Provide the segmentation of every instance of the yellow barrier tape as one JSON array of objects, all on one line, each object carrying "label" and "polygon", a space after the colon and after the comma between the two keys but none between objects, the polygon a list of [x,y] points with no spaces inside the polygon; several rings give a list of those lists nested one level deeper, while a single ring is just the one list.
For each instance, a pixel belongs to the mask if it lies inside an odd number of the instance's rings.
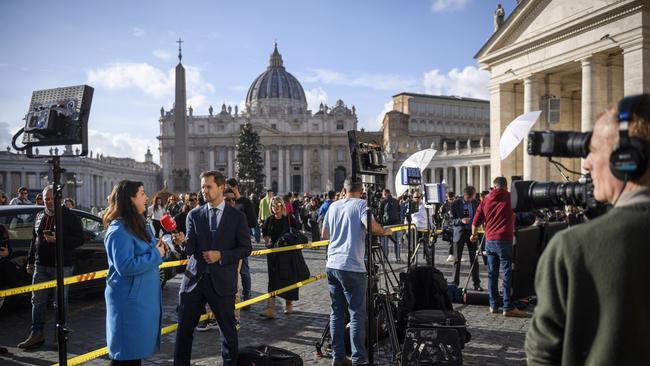
[{"label": "yellow barrier tape", "polygon": [[250,256],[255,256],[273,253],[289,251],[300,249],[316,247],[323,246],[327,246],[330,242],[327,240],[323,240],[321,241],[313,242],[304,244],[300,244],[289,246],[284,247],[252,251]]},{"label": "yellow barrier tape", "polygon": [[[318,274],[320,275],[313,276],[307,279],[274,291],[256,297],[239,303],[235,304],[235,309],[239,309],[278,295],[290,291],[321,279],[325,278],[327,274]],[[103,356],[109,353],[107,347],[104,347],[85,354],[68,359],[67,362],[69,366],[77,365]],[[161,335],[163,335],[176,331],[178,327],[178,323],[161,328]],[[200,317],[199,322],[206,320],[212,317],[212,312],[208,312]],[[52,365],[55,366],[59,366],[59,363]]]},{"label": "yellow barrier tape", "polygon": [[[56,281],[52,280],[36,284],[23,286],[4,290],[0,290],[0,297],[7,297],[56,287]],[[329,244],[329,240],[320,241],[277,248],[258,250],[252,251],[250,256],[258,256],[273,253],[325,246]],[[99,271],[71,276],[64,279],[64,284],[67,285],[103,278],[107,276],[108,270]],[[162,263],[159,267],[160,269],[186,265],[188,260],[179,260],[177,261],[171,261]],[[390,230],[394,232],[407,230],[409,225],[401,225],[389,227]],[[443,231],[437,230],[438,234]]]}]

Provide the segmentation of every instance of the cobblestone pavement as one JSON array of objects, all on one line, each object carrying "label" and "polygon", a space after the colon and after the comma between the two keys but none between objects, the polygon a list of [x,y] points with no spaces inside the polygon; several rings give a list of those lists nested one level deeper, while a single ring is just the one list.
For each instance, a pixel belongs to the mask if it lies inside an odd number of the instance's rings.
[{"label": "cobblestone pavement", "polygon": [[[300,288],[300,300],[294,304],[295,313],[288,315],[282,313],[283,300],[279,300],[277,306],[277,319],[265,320],[257,314],[265,307],[262,303],[252,305],[252,311],[241,311],[240,346],[266,344],[288,349],[301,355],[306,365],[331,365],[331,358],[316,358],[314,345],[320,336],[328,320],[329,300],[325,279]],[[525,364],[523,345],[530,319],[506,318],[500,315],[489,314],[486,306],[456,304],[456,308],[462,312],[467,319],[472,338],[463,351],[464,365],[512,365]],[[46,344],[32,351],[23,351],[15,347],[29,334],[30,307],[27,303],[16,311],[0,313],[0,345],[8,347],[10,354],[0,355],[0,365],[49,365],[58,360],[58,354],[53,345],[54,327],[52,310],[46,328]],[[82,297],[76,296],[71,297],[68,325],[73,330],[69,337],[68,353],[70,358],[105,346],[105,307],[102,293]],[[217,329],[204,332],[194,332],[193,365],[220,365],[220,335]],[[163,289],[163,325],[176,323],[175,309],[181,276],[176,276]],[[254,296],[265,293],[267,282],[265,257],[250,257]],[[149,365],[154,364],[167,365],[172,363],[174,338],[174,332],[162,337],[161,350],[143,363]],[[302,250],[313,275],[323,273],[325,268],[325,249]],[[452,265],[446,262],[448,244],[440,241],[436,248],[436,264],[449,281],[452,277]],[[376,364],[393,365],[398,363],[390,360],[390,353],[386,344],[381,344],[375,358]],[[470,265],[465,261],[461,273],[461,285],[468,274]],[[480,268],[483,286],[487,286],[486,269],[482,264]],[[86,364],[107,365],[107,358],[100,358]],[[398,265],[395,270],[403,269],[405,265]],[[394,259],[391,247],[390,259]],[[406,250],[402,248],[402,259]]]}]

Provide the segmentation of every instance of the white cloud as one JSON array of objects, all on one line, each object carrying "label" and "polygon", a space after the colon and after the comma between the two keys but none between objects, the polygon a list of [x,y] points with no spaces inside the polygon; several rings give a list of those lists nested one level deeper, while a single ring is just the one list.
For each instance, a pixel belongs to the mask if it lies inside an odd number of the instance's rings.
[{"label": "white cloud", "polygon": [[152,51],[152,54],[156,57],[163,60],[168,60],[172,58],[172,54],[164,50],[156,49]]},{"label": "white cloud", "polygon": [[467,66],[461,70],[457,68],[452,69],[446,74],[441,74],[438,69],[434,69],[424,74],[423,85],[426,93],[440,95],[455,95],[465,97],[481,98],[486,99],[489,97],[488,92],[488,83],[490,74],[487,71],[481,70],[474,66]]},{"label": "white cloud", "polygon": [[89,129],[89,144],[92,148],[93,154],[102,154],[105,156],[134,158],[137,161],[144,161],[145,155],[148,147],[150,148],[153,155],[154,162],[159,163],[159,155],[157,152],[158,143],[156,138],[136,138],[127,133],[112,133],[104,132],[92,129]]},{"label": "white cloud", "polygon": [[309,90],[305,90],[305,96],[308,104],[308,108],[314,112],[314,113],[318,111],[321,103],[326,104],[328,100],[328,96],[325,90],[320,87],[316,87],[318,88],[313,88]]},{"label": "white cloud", "polygon": [[133,36],[137,37],[141,37],[145,35],[145,30],[141,28],[137,27],[134,27],[132,30],[132,32]]},{"label": "white cloud", "polygon": [[462,9],[468,4],[468,0],[433,0],[432,3],[431,10],[434,12],[449,12]]},{"label": "white cloud", "polygon": [[11,140],[13,136],[13,134],[11,131],[11,127],[9,123],[5,122],[0,122],[0,149],[4,150],[7,146],[11,146]]},{"label": "white cloud", "polygon": [[363,74],[353,77],[337,71],[325,69],[311,69],[305,74],[300,76],[300,80],[304,82],[308,82],[347,86],[352,87],[364,87],[379,90],[404,90],[409,89],[418,84],[416,79],[402,76],[404,75],[380,74]]},{"label": "white cloud", "polygon": [[388,102],[384,103],[382,111],[376,116],[374,120],[368,127],[371,130],[380,130],[382,127],[385,114],[390,111],[393,110],[393,100],[389,100]]},{"label": "white cloud", "polygon": [[[146,94],[158,98],[174,96],[175,84],[175,72],[173,68],[165,72],[146,63],[114,63],[105,68],[92,69],[87,72],[87,83],[113,91],[136,88]],[[192,102],[192,106],[196,108],[202,106],[208,98],[207,94],[213,94],[216,88],[210,83],[204,80],[199,69],[191,66],[185,66],[186,70],[186,83],[188,99],[188,106]]]}]

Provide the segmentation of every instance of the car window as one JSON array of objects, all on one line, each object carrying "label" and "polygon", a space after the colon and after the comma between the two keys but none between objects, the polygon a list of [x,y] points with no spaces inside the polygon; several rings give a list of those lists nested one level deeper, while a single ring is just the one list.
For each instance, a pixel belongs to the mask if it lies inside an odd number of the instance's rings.
[{"label": "car window", "polygon": [[10,240],[27,240],[31,241],[32,237],[32,231],[34,223],[36,213],[23,213],[19,214],[9,214],[5,215],[0,218],[0,222],[4,224],[8,231]]},{"label": "car window", "polygon": [[90,240],[96,242],[103,242],[105,234],[105,231],[101,222],[95,219],[87,217],[80,216],[80,217],[84,231]]}]

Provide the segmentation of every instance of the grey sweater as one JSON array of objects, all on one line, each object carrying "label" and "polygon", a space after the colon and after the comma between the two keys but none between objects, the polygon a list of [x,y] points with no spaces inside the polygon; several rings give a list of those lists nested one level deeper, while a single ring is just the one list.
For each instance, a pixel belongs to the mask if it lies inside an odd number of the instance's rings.
[{"label": "grey sweater", "polygon": [[570,228],[555,235],[539,260],[535,282],[536,291],[539,301],[526,337],[525,348],[529,365],[563,364],[568,365],[650,365],[650,189],[646,188],[624,193],[614,209],[602,216],[587,223]]}]

